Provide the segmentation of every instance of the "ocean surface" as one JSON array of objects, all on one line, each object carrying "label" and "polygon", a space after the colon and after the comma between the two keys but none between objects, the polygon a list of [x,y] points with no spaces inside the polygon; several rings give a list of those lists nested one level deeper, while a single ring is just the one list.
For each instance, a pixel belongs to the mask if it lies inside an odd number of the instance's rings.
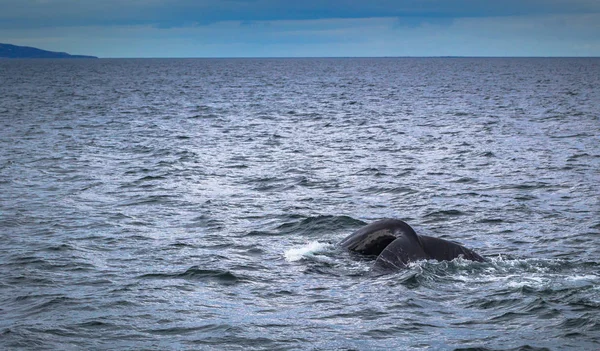
[{"label": "ocean surface", "polygon": [[[180,59],[0,60],[0,350],[600,350],[600,58],[351,58],[343,59]],[[489,259],[484,264],[458,259],[450,262],[420,261],[395,274],[372,275],[372,260],[347,253],[336,244],[359,227],[381,218],[403,218],[419,233],[457,241]]]}]

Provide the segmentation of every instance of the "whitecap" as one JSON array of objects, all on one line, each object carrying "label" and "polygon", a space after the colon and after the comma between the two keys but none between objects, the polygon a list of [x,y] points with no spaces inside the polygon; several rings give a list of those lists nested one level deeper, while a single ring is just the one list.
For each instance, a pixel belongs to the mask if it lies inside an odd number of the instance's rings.
[{"label": "whitecap", "polygon": [[321,243],[317,241],[313,241],[306,244],[302,246],[291,248],[285,251],[284,256],[287,261],[290,262],[298,261],[306,257],[310,257],[317,253],[322,252],[332,245],[328,243]]}]

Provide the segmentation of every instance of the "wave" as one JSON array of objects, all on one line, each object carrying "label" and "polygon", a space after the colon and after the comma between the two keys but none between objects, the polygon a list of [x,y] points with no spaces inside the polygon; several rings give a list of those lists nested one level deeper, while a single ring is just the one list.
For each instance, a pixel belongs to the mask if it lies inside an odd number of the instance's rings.
[{"label": "wave", "polygon": [[342,229],[353,228],[366,224],[366,223],[348,216],[334,216],[326,215],[324,216],[309,217],[298,221],[284,223],[276,228],[277,231],[282,234],[309,234],[313,235],[315,234],[330,233],[334,231],[338,231]]},{"label": "wave", "polygon": [[206,281],[214,281],[225,285],[235,284],[244,280],[228,270],[216,269],[203,269],[198,266],[193,266],[181,273],[151,273],[142,275],[137,278],[142,279],[180,279]]},{"label": "wave", "polygon": [[[421,286],[437,289],[443,286],[453,286],[460,289],[472,289],[484,285],[491,285],[508,294],[515,292],[527,292],[549,294],[564,291],[581,291],[592,289],[600,284],[600,275],[578,270],[579,264],[563,259],[541,258],[515,258],[504,256],[491,257],[485,262],[476,262],[460,258],[450,261],[422,260],[410,263],[406,270],[384,275],[369,271],[374,260],[361,258],[357,259],[350,254],[342,256],[335,244],[312,241],[305,244],[286,249],[283,255],[286,261],[291,262],[305,261],[309,272],[321,272],[320,267],[333,275],[355,275],[359,271],[361,276],[366,272],[369,279],[381,279],[383,283],[390,281],[396,284],[402,284],[410,288]],[[590,264],[597,266],[596,262]]]},{"label": "wave", "polygon": [[497,290],[509,294],[517,292],[521,293],[525,292],[548,295],[567,290],[574,291],[586,290],[592,288],[600,283],[600,275],[586,273],[582,274],[577,273],[576,264],[562,259],[544,259],[536,258],[516,259],[499,256],[490,259],[486,262],[474,262],[460,258],[450,261],[436,261],[430,260],[413,262],[409,266],[409,271],[413,273],[399,272],[406,282],[411,284],[424,285],[435,288],[441,284],[453,286],[463,289],[476,289],[479,285],[495,286]]}]

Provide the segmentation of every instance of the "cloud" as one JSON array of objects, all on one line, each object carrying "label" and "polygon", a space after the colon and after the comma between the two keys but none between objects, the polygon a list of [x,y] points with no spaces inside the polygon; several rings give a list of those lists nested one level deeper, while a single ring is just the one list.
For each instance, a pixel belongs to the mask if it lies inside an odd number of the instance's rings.
[{"label": "cloud", "polygon": [[565,14],[581,14],[600,13],[600,1],[594,0],[516,0],[494,1],[468,0],[317,0],[290,1],[272,0],[81,0],[0,0],[0,28],[23,28],[77,26],[149,25],[164,28],[199,25],[207,25],[220,22],[237,21],[243,22],[266,21],[379,18],[396,17],[407,23],[419,23],[424,19],[444,19],[448,22],[456,18],[474,18],[512,16]]},{"label": "cloud", "polygon": [[267,0],[0,0],[0,41],[39,47],[49,50],[95,55],[103,57],[166,57],[299,56],[577,56],[600,56],[600,0],[515,0],[495,1],[473,0],[312,0],[293,1]]},{"label": "cloud", "polygon": [[233,57],[364,56],[599,56],[600,49],[600,14],[575,15],[511,16],[487,18],[472,17],[455,19],[451,23],[423,22],[417,26],[399,26],[396,17],[341,19],[291,20],[243,22],[237,21],[225,21],[200,26],[161,28],[150,25],[116,26],[88,26],[73,28],[60,27],[52,28],[3,31],[14,41],[28,45],[74,53],[91,54],[103,57]]}]

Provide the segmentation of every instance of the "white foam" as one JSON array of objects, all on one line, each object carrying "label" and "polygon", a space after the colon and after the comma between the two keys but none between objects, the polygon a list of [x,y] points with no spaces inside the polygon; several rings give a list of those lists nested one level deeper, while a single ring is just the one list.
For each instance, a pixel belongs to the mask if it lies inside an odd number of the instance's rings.
[{"label": "white foam", "polygon": [[596,282],[599,278],[598,276],[590,274],[591,275],[577,275],[568,277],[565,279],[572,281],[585,281]]},{"label": "white foam", "polygon": [[302,246],[293,248],[286,250],[284,254],[285,258],[288,262],[292,262],[300,260],[306,257],[314,255],[316,253],[321,252],[328,248],[332,244],[325,243],[321,243],[317,241],[313,241],[306,244]]},{"label": "white foam", "polygon": [[513,289],[516,288],[532,287],[538,289],[551,285],[552,282],[550,278],[541,277],[537,276],[530,276],[526,277],[522,277],[516,280],[508,280],[505,285]]}]

